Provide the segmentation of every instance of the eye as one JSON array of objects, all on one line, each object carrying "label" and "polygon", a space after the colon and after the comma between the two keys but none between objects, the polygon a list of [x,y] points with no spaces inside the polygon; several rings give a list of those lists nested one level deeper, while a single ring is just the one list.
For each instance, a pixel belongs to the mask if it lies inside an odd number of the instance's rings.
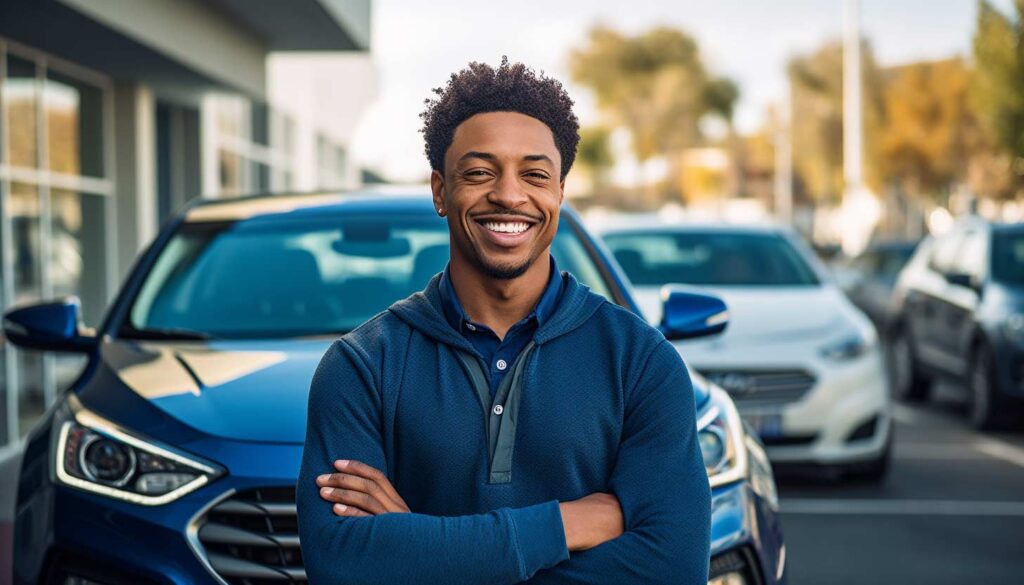
[{"label": "eye", "polygon": [[465,172],[463,176],[470,177],[478,178],[487,177],[491,175],[488,171],[480,169],[474,169]]},{"label": "eye", "polygon": [[528,172],[525,176],[538,179],[545,180],[549,178],[545,173],[536,171]]}]

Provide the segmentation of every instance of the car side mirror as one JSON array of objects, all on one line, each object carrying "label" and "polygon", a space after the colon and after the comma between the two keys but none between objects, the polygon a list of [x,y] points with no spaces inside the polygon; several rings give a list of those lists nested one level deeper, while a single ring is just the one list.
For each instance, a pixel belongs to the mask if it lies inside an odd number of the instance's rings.
[{"label": "car side mirror", "polygon": [[4,314],[3,327],[5,337],[17,346],[30,349],[88,353],[95,349],[97,342],[94,330],[84,327],[81,320],[80,300],[73,295],[60,300],[34,304],[14,309]]},{"label": "car side mirror", "polygon": [[707,336],[720,333],[725,330],[728,323],[728,312],[725,302],[716,296],[694,290],[685,289],[671,285],[665,285],[661,290],[663,307],[662,318],[659,328],[668,340],[688,339]]}]

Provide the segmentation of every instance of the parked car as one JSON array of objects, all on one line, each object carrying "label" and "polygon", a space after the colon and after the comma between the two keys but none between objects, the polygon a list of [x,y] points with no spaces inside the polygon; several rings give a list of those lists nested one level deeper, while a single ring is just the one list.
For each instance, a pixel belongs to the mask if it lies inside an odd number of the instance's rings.
[{"label": "parked car", "polygon": [[1024,229],[1022,224],[994,224],[973,216],[960,222],[947,234],[925,241],[900,275],[893,296],[894,318],[888,327],[895,394],[904,400],[919,401],[928,399],[932,378],[943,377],[961,381],[969,403],[969,419],[975,427],[982,429],[1002,426],[1020,415],[1021,401],[1024,397]]},{"label": "parked car", "polygon": [[874,327],[845,297],[807,246],[788,230],[768,226],[627,224],[604,230],[603,238],[634,286],[639,303],[650,322],[657,323],[664,319],[659,298],[684,284],[723,298],[729,308],[730,327],[721,337],[675,342],[679,351],[695,370],[730,393],[747,422],[758,432],[773,462],[826,469],[828,475],[851,475],[878,481],[886,474],[891,446],[890,400],[886,374]]},{"label": "parked car", "polygon": [[[445,222],[436,217],[429,197],[372,194],[271,196],[200,202],[189,207],[165,228],[138,261],[97,332],[82,330],[75,298],[17,309],[5,315],[7,338],[21,347],[85,353],[90,359],[81,376],[30,433],[18,473],[4,481],[17,480],[14,583],[122,583],[257,584],[306,582],[296,526],[295,487],[305,432],[307,393],[315,367],[332,341],[398,299],[420,289],[447,262],[449,238]],[[694,375],[694,387],[701,447],[713,492],[711,583],[724,585],[784,582],[785,558],[774,479],[762,445],[746,431],[728,394]],[[603,246],[586,232],[574,211],[565,208],[552,249],[560,267],[609,300],[639,312],[621,272]],[[666,299],[666,336],[701,336],[724,328],[722,300],[706,295],[679,293]]]},{"label": "parked car", "polygon": [[884,332],[886,326],[892,319],[892,305],[890,301],[899,273],[909,260],[913,254],[918,242],[902,240],[886,240],[872,243],[858,255],[837,264],[833,269],[837,282],[852,302],[870,318],[879,332]]}]

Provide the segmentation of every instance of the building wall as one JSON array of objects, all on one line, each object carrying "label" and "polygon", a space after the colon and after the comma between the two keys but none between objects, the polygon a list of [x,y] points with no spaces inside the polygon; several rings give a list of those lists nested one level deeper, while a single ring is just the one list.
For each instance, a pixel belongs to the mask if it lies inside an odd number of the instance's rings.
[{"label": "building wall", "polygon": [[[133,75],[123,54],[109,72],[87,67],[0,34],[0,310],[74,294],[81,299],[85,324],[96,327],[139,251],[153,239],[162,223],[195,196],[224,197],[260,192],[355,187],[358,175],[347,158],[347,142],[364,104],[372,98],[372,65],[366,62],[344,72],[340,81],[312,81],[303,100],[289,100],[282,91],[276,104],[267,85],[267,54],[260,43],[215,17],[177,40],[205,32],[222,38],[191,48],[192,54],[204,56],[204,64],[179,53],[172,71],[184,65],[196,67],[179,84],[173,76],[147,80],[148,64]],[[82,370],[84,357],[20,350],[0,339],[0,447],[18,440]],[[143,50],[173,51],[167,45],[179,33],[153,19],[158,12],[138,13],[137,4],[100,0],[60,0],[146,45]],[[140,4],[175,12],[176,20],[198,18],[201,2],[154,0]],[[345,100],[336,100],[338,87],[348,87]],[[290,73],[279,81],[289,83],[299,79]],[[312,69],[290,61],[299,73]],[[250,62],[258,54],[259,72]]]}]

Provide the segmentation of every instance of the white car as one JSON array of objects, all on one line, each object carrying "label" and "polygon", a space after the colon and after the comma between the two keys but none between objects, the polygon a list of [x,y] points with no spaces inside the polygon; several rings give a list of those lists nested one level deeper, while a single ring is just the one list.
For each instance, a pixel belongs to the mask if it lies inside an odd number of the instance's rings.
[{"label": "white car", "polygon": [[723,335],[708,339],[674,342],[689,367],[725,389],[734,399],[742,415],[761,437],[773,462],[822,466],[871,480],[881,480],[887,471],[891,442],[890,392],[882,354],[874,327],[864,314],[852,305],[802,240],[787,229],[771,226],[695,225],[634,225],[600,230],[606,243],[633,284],[638,302],[651,323],[660,323],[662,287],[694,286],[723,298],[729,310],[729,324]]}]

